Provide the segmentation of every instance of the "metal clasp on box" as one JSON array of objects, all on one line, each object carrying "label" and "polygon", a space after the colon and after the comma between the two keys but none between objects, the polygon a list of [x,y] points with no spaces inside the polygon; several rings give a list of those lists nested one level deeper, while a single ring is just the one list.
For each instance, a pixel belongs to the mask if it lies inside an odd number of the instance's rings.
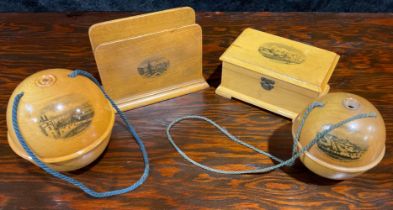
[{"label": "metal clasp on box", "polygon": [[273,89],[274,87],[275,82],[276,81],[272,80],[262,77],[261,80],[260,85],[261,83],[261,85],[264,89],[269,91]]}]

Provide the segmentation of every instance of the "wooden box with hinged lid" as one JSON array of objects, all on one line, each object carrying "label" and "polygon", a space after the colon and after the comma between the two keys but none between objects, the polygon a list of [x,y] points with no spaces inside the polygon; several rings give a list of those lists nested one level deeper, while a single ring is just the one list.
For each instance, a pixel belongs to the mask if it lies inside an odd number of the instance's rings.
[{"label": "wooden box with hinged lid", "polygon": [[327,94],[330,88],[328,82],[338,61],[339,57],[336,53],[256,30],[248,28],[236,39],[220,58],[222,62],[222,80],[220,85],[216,91],[217,94],[228,98],[235,98],[249,103],[286,117],[293,119],[314,99]]}]

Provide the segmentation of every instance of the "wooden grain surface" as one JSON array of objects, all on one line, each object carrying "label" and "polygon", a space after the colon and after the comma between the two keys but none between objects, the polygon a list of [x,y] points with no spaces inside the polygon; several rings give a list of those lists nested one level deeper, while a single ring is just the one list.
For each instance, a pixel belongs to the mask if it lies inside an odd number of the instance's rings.
[{"label": "wooden grain surface", "polygon": [[[4,14],[0,14],[0,209],[120,209],[124,208],[147,209],[276,209],[281,208],[314,209],[319,208],[342,209],[393,209],[393,64],[393,14],[368,14],[294,13],[284,14],[262,13],[199,13],[196,20],[203,27],[204,75],[212,87],[202,91],[127,112],[128,117],[146,144],[151,160],[151,175],[143,186],[133,192],[105,199],[93,199],[72,186],[49,176],[35,166],[15,155],[7,144],[5,115],[7,102],[12,91],[23,78],[39,70],[50,68],[82,68],[98,76],[88,38],[88,27],[94,23],[132,15],[131,13]],[[236,136],[260,148],[283,158],[289,158],[291,142],[290,121],[256,107],[234,100],[228,100],[214,94],[214,89],[219,84],[221,69],[218,58],[242,30],[251,27],[330,50],[340,54],[341,58],[331,80],[332,91],[347,91],[363,96],[375,104],[385,118],[387,130],[387,148],[385,157],[379,165],[365,174],[347,181],[331,181],[315,175],[304,167],[301,163],[265,174],[243,175],[224,175],[207,172],[190,164],[180,157],[170,145],[165,136],[165,128],[171,121],[180,116],[192,114],[207,116],[225,127]],[[214,167],[224,169],[232,168],[243,169],[256,166],[274,164],[270,159],[257,155],[251,151],[228,141],[214,129],[205,123],[197,121],[186,121],[175,127],[173,133],[175,140],[192,158]],[[139,177],[143,168],[141,156],[136,145],[118,119],[109,147],[101,158],[89,167],[69,174],[96,190],[104,191],[127,186]]]}]

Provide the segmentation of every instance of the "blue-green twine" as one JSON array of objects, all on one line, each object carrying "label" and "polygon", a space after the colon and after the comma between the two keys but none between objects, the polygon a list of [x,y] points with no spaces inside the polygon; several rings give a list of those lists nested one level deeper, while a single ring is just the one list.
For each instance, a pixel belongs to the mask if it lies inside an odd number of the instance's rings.
[{"label": "blue-green twine", "polygon": [[46,172],[55,177],[63,180],[71,184],[76,186],[89,195],[93,197],[98,198],[108,197],[129,192],[134,190],[144,183],[147,178],[149,174],[149,166],[148,155],[145,147],[142,141],[131,124],[129,123],[124,114],[107,94],[96,79],[89,73],[82,70],[75,70],[67,76],[73,78],[79,75],[87,77],[91,80],[97,85],[119,115],[122,120],[125,124],[128,130],[132,135],[139,146],[143,157],[144,165],[144,171],[141,177],[135,183],[128,187],[116,190],[103,192],[97,192],[91,189],[82,183],[68,176],[58,172],[50,168],[38,158],[28,145],[25,140],[21,133],[18,122],[17,116],[19,103],[24,94],[23,92],[17,94],[14,100],[12,110],[12,124],[16,135],[19,141],[23,148],[36,164],[42,169]]},{"label": "blue-green twine", "polygon": [[[307,118],[313,109],[319,107],[323,107],[323,104],[319,102],[315,102],[308,106],[300,122],[298,129],[294,138],[293,137],[292,155],[290,158],[284,161],[267,152],[261,150],[249,144],[242,141],[231,134],[225,129],[210,119],[202,116],[197,116],[193,115],[181,117],[176,119],[167,126],[166,133],[169,141],[178,153],[185,159],[195,165],[208,171],[224,174],[239,174],[262,173],[269,172],[276,169],[280,168],[284,166],[292,166],[295,160],[306,151],[308,150],[327,134],[335,129],[344,125],[345,124],[355,120],[363,118],[376,117],[376,113],[359,114],[352,117],[346,119],[330,126],[322,131],[317,133],[313,140],[297,152],[297,145],[299,142],[300,135]],[[170,132],[171,128],[176,124],[187,119],[192,119],[203,120],[209,123],[215,127],[221,132],[234,142],[249,148],[256,152],[268,157],[278,162],[278,164],[270,166],[262,167],[258,167],[254,169],[248,170],[223,170],[212,168],[206,165],[199,163],[187,156],[185,152],[180,149],[176,144]]]}]

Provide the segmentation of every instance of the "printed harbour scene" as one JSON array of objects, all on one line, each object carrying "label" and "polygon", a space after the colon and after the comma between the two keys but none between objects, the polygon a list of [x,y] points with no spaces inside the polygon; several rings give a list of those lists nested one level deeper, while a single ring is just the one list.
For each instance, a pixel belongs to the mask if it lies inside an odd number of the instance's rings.
[{"label": "printed harbour scene", "polygon": [[259,51],[263,56],[272,60],[273,61],[285,64],[300,64],[304,62],[305,58],[305,56],[301,51],[290,46],[285,45],[280,43],[266,43],[259,47]]},{"label": "printed harbour scene", "polygon": [[362,154],[368,149],[363,147],[362,147],[353,143],[347,139],[343,138],[340,138],[334,135],[330,134],[326,134],[317,144],[319,149],[323,151],[323,152],[336,159],[343,160],[356,160],[360,158],[361,158]]},{"label": "printed harbour scene", "polygon": [[165,72],[166,72],[169,67],[170,63],[169,60],[163,57],[153,57],[148,59],[147,59],[142,62],[137,69],[140,75],[147,78],[152,78],[157,77],[161,75]]},{"label": "printed harbour scene", "polygon": [[71,137],[76,135],[80,133],[84,130],[90,125],[94,115],[94,111],[92,106],[86,101],[81,100],[74,97],[66,96],[69,98],[65,100],[53,100],[57,101],[48,106],[43,109],[40,116],[39,121],[39,125],[41,130],[46,136],[51,137],[57,139],[62,139]]}]

